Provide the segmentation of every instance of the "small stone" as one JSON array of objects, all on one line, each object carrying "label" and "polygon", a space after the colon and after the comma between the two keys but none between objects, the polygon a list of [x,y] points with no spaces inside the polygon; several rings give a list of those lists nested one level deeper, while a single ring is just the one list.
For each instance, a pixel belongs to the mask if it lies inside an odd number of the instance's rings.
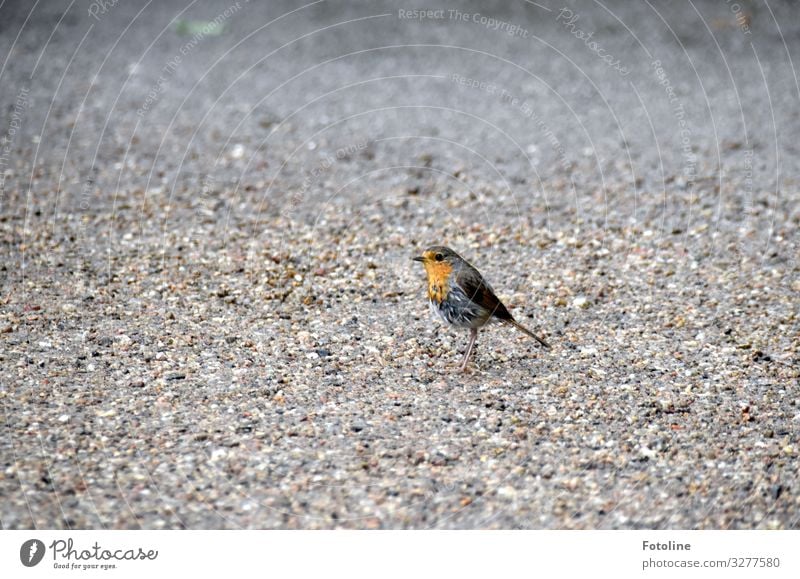
[{"label": "small stone", "polygon": [[516,489],[510,486],[504,486],[497,489],[497,496],[504,498],[512,499],[516,497],[517,493]]},{"label": "small stone", "polygon": [[658,453],[654,450],[644,445],[639,448],[640,453],[644,458],[648,459],[652,459],[656,457]]},{"label": "small stone", "polygon": [[576,308],[583,309],[587,309],[590,305],[588,298],[585,296],[578,296],[573,299],[572,306]]}]

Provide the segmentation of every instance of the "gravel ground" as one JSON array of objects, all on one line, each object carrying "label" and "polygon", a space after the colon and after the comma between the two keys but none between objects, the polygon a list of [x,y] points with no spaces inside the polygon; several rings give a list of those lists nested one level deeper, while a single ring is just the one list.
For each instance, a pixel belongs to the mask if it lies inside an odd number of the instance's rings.
[{"label": "gravel ground", "polygon": [[[586,3],[339,3],[91,2],[0,3],[0,176],[0,409],[0,522],[4,528],[800,528],[800,310],[799,98],[800,22],[790,1]],[[423,269],[410,258],[435,242],[449,245],[478,266],[519,320],[543,333],[554,347],[545,352],[520,333],[499,325],[481,333],[472,373],[456,373],[468,335],[443,327],[428,315]]]}]

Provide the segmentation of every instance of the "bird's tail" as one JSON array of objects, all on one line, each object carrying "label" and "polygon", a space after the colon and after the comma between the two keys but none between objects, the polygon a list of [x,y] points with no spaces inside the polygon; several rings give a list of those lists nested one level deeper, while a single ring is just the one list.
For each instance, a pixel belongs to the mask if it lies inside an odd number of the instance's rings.
[{"label": "bird's tail", "polygon": [[520,324],[514,319],[504,320],[518,329],[527,335],[533,338],[539,342],[544,348],[550,349],[551,347],[547,342]]}]

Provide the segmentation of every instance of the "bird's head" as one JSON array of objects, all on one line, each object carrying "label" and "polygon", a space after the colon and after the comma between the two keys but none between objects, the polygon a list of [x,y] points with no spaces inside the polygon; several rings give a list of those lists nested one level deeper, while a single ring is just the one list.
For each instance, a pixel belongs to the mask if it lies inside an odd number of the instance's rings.
[{"label": "bird's head", "polygon": [[454,267],[461,259],[459,255],[449,248],[444,246],[433,246],[428,248],[419,256],[412,259],[422,263],[429,277],[438,278],[443,277],[447,277]]}]

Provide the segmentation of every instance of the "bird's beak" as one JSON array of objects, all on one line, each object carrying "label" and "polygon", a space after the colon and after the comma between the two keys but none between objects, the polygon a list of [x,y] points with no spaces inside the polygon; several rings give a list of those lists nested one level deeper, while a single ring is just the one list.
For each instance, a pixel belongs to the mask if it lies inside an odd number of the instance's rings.
[{"label": "bird's beak", "polygon": [[418,256],[413,258],[412,257],[413,261],[424,262],[424,257],[420,256]]}]

